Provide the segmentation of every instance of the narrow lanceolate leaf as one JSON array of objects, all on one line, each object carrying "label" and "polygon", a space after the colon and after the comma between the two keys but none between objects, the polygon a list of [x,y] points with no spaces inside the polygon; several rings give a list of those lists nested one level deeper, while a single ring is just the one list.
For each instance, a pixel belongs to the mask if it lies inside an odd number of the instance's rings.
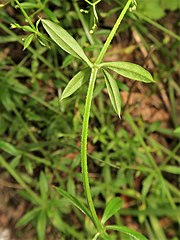
[{"label": "narrow lanceolate leaf", "polygon": [[2,140],[0,140],[0,149],[14,156],[17,156],[21,154],[21,153],[16,147],[9,143]]},{"label": "narrow lanceolate leaf", "polygon": [[146,240],[148,239],[141,234],[129,228],[124,226],[110,225],[106,227],[106,230],[113,230],[121,232],[126,234],[130,236],[135,240]]},{"label": "narrow lanceolate leaf", "polygon": [[119,91],[118,86],[115,80],[110,74],[108,71],[104,70],[103,71],[105,79],[105,81],[107,88],[110,99],[112,104],[115,111],[118,115],[120,118],[121,108],[121,100]]},{"label": "narrow lanceolate leaf", "polygon": [[101,64],[101,67],[110,69],[123,76],[129,78],[133,80],[135,80],[148,83],[153,82],[155,82],[154,81],[150,73],[142,67],[136,64],[135,64],[128,62],[106,62]]},{"label": "narrow lanceolate leaf", "polygon": [[23,216],[16,224],[17,227],[24,226],[30,222],[34,219],[36,219],[40,212],[40,208],[34,208],[34,209],[28,212],[24,215]]},{"label": "narrow lanceolate leaf", "polygon": [[24,46],[23,50],[25,50],[28,46],[29,48],[29,46],[31,43],[33,39],[34,35],[33,33],[28,36],[26,38],[24,42]]},{"label": "narrow lanceolate leaf", "polygon": [[84,61],[90,66],[92,66],[92,64],[89,60],[85,54],[83,50],[74,38],[64,29],[58,24],[54,23],[52,22],[53,21],[41,19],[43,26],[51,38],[64,50],[75,57],[76,57],[83,60]]},{"label": "narrow lanceolate leaf", "polygon": [[37,225],[37,229],[38,239],[40,240],[44,240],[46,235],[46,231],[47,219],[46,212],[43,210],[42,209],[38,216]]},{"label": "narrow lanceolate leaf", "polygon": [[63,92],[61,98],[61,100],[70,96],[71,95],[85,83],[90,77],[90,69],[88,68],[85,69],[77,73],[69,82]]},{"label": "narrow lanceolate leaf", "polygon": [[59,187],[54,188],[56,189],[58,193],[62,195],[62,196],[68,200],[75,206],[79,209],[92,220],[92,217],[90,212],[88,208],[74,196],[69,193],[61,188]]},{"label": "narrow lanceolate leaf", "polygon": [[101,221],[102,223],[103,224],[118,211],[120,211],[118,210],[122,207],[122,203],[123,203],[121,199],[118,197],[114,197],[116,198],[111,199],[106,206],[104,212],[103,216]]},{"label": "narrow lanceolate leaf", "polygon": [[40,173],[39,184],[40,192],[43,200],[46,200],[48,196],[48,181],[46,176],[42,170]]}]

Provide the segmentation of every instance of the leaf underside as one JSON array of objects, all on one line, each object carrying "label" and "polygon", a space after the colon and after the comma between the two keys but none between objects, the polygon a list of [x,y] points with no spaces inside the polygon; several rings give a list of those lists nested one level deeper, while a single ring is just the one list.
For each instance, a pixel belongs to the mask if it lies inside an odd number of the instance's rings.
[{"label": "leaf underside", "polygon": [[114,79],[108,71],[104,70],[103,69],[104,77],[105,77],[105,81],[107,88],[110,99],[112,104],[115,111],[118,115],[120,118],[121,108],[121,100],[119,91],[118,86],[115,79]]}]

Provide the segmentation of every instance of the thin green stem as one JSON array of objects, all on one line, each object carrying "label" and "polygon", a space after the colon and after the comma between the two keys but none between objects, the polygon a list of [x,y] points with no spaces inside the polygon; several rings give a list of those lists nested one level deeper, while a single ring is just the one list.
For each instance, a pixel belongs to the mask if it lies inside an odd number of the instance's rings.
[{"label": "thin green stem", "polygon": [[108,37],[98,57],[95,63],[98,64],[100,64],[103,59],[106,52],[111,42],[114,37],[116,32],[128,9],[132,1],[133,0],[128,0],[120,15],[111,31],[111,32]]},{"label": "thin green stem", "polygon": [[132,1],[133,0],[128,0],[126,4],[109,35],[100,54],[91,70],[91,75],[88,89],[86,99],[84,114],[82,129],[81,144],[81,161],[82,173],[84,189],[93,220],[94,224],[96,227],[98,231],[104,239],[109,236],[105,233],[105,232],[104,228],[98,218],[94,205],[91,194],[89,180],[88,172],[87,155],[87,144],[88,132],[89,122],[90,112],[93,94],[94,88],[95,83],[98,71],[98,66],[101,62],[113,38],[122,20],[130,5]]},{"label": "thin green stem", "polygon": [[92,70],[89,85],[86,99],[84,115],[82,128],[81,147],[81,162],[83,181],[84,189],[88,203],[92,216],[94,223],[96,227],[99,232],[102,232],[102,226],[98,218],[93,202],[90,189],[89,178],[88,174],[87,155],[87,143],[88,131],[89,123],[90,111],[92,100],[94,87],[97,74],[98,70],[97,68],[92,68]]},{"label": "thin green stem", "polygon": [[175,96],[174,89],[171,83],[172,82],[172,78],[169,78],[168,85],[169,99],[170,97],[171,108],[172,118],[174,126],[176,127],[178,126],[177,122],[177,118],[176,107]]},{"label": "thin green stem", "polygon": [[26,19],[31,27],[32,27],[32,29],[36,30],[36,29],[33,23],[28,15],[24,9],[21,5],[18,0],[15,0],[15,1],[23,14]]},{"label": "thin green stem", "polygon": [[93,3],[87,0],[83,0],[92,6],[95,5],[96,5],[102,0],[97,0],[97,1]]},{"label": "thin green stem", "polygon": [[93,46],[94,42],[94,41],[91,34],[90,33],[85,21],[84,20],[82,13],[80,11],[78,3],[75,1],[73,1],[73,5],[80,20],[84,30],[88,39],[91,45],[92,44]]}]

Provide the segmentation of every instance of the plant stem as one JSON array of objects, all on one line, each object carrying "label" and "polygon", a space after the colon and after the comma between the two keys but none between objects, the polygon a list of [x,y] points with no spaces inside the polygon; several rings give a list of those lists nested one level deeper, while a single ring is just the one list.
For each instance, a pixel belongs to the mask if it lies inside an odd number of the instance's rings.
[{"label": "plant stem", "polygon": [[92,216],[94,224],[99,232],[100,232],[102,237],[106,238],[108,236],[105,232],[104,228],[98,218],[94,205],[91,194],[89,180],[88,172],[87,155],[87,142],[88,132],[89,122],[90,112],[93,94],[95,82],[96,81],[97,73],[99,68],[98,66],[101,62],[113,38],[122,20],[130,5],[132,1],[133,0],[128,0],[120,15],[115,24],[104,45],[100,54],[91,70],[91,75],[88,89],[86,99],[84,114],[82,127],[81,146],[81,164],[83,181],[84,189],[88,203]]},{"label": "plant stem", "polygon": [[112,40],[113,39],[116,32],[121,22],[124,17],[124,16],[126,13],[132,1],[133,0],[128,0],[120,15],[112,29],[102,49],[95,63],[96,64],[100,64],[103,59],[104,56]]},{"label": "plant stem", "polygon": [[80,20],[84,30],[88,39],[91,45],[92,44],[93,46],[94,42],[94,41],[91,34],[90,34],[88,29],[87,26],[87,25],[81,12],[80,11],[78,3],[75,1],[73,1],[73,5]]},{"label": "plant stem", "polygon": [[15,1],[23,14],[29,24],[32,28],[32,29],[36,30],[36,29],[33,23],[28,15],[24,9],[21,5],[18,0],[15,0]]},{"label": "plant stem", "polygon": [[96,227],[99,232],[102,232],[102,226],[98,218],[93,202],[90,189],[89,178],[88,174],[87,155],[87,141],[88,133],[89,121],[90,111],[93,94],[94,87],[97,74],[98,70],[97,68],[92,68],[92,70],[89,85],[86,98],[85,108],[83,122],[82,128],[81,147],[81,162],[83,181],[84,189],[88,203],[92,216],[94,223]]}]

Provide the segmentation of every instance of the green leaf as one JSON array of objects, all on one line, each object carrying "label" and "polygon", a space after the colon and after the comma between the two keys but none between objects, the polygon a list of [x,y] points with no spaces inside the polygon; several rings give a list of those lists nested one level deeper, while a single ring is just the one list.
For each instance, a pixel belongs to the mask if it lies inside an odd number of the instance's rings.
[{"label": "green leaf", "polygon": [[154,173],[151,174],[150,174],[143,180],[142,187],[142,195],[145,200],[146,196],[148,193],[150,189],[154,179]]},{"label": "green leaf", "polygon": [[162,0],[156,0],[150,1],[147,5],[147,2],[146,1],[138,0],[137,3],[138,3],[137,6],[137,11],[141,12],[144,15],[152,19],[156,20],[163,17],[165,14],[165,12],[162,6],[161,5]]},{"label": "green leaf", "polygon": [[35,30],[33,28],[27,25],[20,27],[21,28],[25,31],[28,32],[33,32],[34,34]]},{"label": "green leaf", "polygon": [[60,214],[58,210],[56,209],[49,209],[48,213],[48,217],[55,228],[56,227],[59,231],[63,232],[67,232],[66,231],[64,224],[64,223]]},{"label": "green leaf", "polygon": [[34,209],[28,212],[24,215],[23,216],[17,223],[16,225],[17,227],[24,226],[26,225],[34,219],[36,219],[40,211],[40,208],[34,208]]},{"label": "green leaf", "polygon": [[59,187],[55,187],[55,188],[59,194],[60,194],[67,199],[75,206],[79,209],[92,220],[92,217],[90,212],[88,208],[74,196],[65,191],[61,188]]},{"label": "green leaf", "polygon": [[19,155],[14,158],[13,159],[9,164],[14,170],[18,165],[19,167],[20,161],[22,157],[23,156]]},{"label": "green leaf", "polygon": [[11,144],[2,140],[0,142],[0,149],[1,149],[10,154],[14,156],[17,156],[21,154],[21,152],[20,151],[15,148],[17,147],[15,147]]},{"label": "green leaf", "polygon": [[165,165],[167,166],[164,166],[161,168],[163,172],[164,171],[174,174],[180,174],[180,170],[179,166],[175,166]]},{"label": "green leaf", "polygon": [[59,21],[54,13],[55,12],[53,12],[48,8],[44,7],[43,10],[44,14],[45,12],[46,17],[53,21],[54,22],[58,23]]},{"label": "green leaf", "polygon": [[77,73],[69,82],[63,92],[61,98],[61,100],[70,96],[71,95],[85,83],[90,77],[90,69],[88,68],[85,69]]},{"label": "green leaf", "polygon": [[162,8],[166,10],[170,10],[173,11],[179,9],[180,9],[180,1],[178,0],[166,1],[168,0],[162,0],[164,1],[160,1],[161,5]]},{"label": "green leaf", "polygon": [[11,82],[12,85],[10,87],[12,90],[21,94],[26,94],[30,93],[30,91],[27,87],[16,80],[14,79],[12,79]]},{"label": "green leaf", "polygon": [[110,69],[123,76],[131,79],[139,81],[148,83],[150,82],[154,82],[154,81],[150,73],[142,67],[136,64],[128,62],[106,62],[101,64],[101,67]]},{"label": "green leaf", "polygon": [[119,211],[119,210],[122,206],[122,199],[118,198],[120,197],[116,197],[112,199],[111,199],[106,206],[106,207],[103,214],[102,221],[101,219],[102,224],[103,224],[118,211]]},{"label": "green leaf", "polygon": [[177,134],[177,136],[180,136],[180,127],[177,127],[174,131],[175,134]]},{"label": "green leaf", "polygon": [[111,102],[115,111],[118,115],[120,118],[121,108],[121,100],[119,91],[118,86],[116,82],[112,76],[107,71],[103,70],[104,75],[105,79],[105,81],[109,95]]},{"label": "green leaf", "polygon": [[41,195],[43,199],[47,199],[48,195],[48,182],[46,177],[44,173],[43,172],[42,170],[40,173],[39,186]]},{"label": "green leaf", "polygon": [[31,35],[27,36],[24,42],[24,46],[23,50],[25,50],[28,46],[29,48],[29,46],[31,43],[33,39],[34,35],[35,34],[29,34]]},{"label": "green leaf", "polygon": [[73,179],[70,177],[69,176],[67,183],[67,191],[73,195],[75,195],[75,186],[74,179]]},{"label": "green leaf", "polygon": [[146,240],[148,239],[141,234],[129,228],[124,226],[110,225],[108,226],[106,226],[106,230],[113,230],[121,232],[126,234],[132,237],[136,240]]},{"label": "green leaf", "polygon": [[51,38],[64,50],[75,57],[76,57],[83,60],[84,61],[90,66],[92,66],[92,64],[89,60],[85,54],[83,50],[74,38],[64,29],[58,24],[54,23],[49,20],[47,20],[41,19],[43,26]]},{"label": "green leaf", "polygon": [[45,239],[46,231],[47,218],[46,213],[44,210],[42,210],[39,215],[38,217],[37,224],[37,230],[38,238],[39,240],[43,240]]}]

